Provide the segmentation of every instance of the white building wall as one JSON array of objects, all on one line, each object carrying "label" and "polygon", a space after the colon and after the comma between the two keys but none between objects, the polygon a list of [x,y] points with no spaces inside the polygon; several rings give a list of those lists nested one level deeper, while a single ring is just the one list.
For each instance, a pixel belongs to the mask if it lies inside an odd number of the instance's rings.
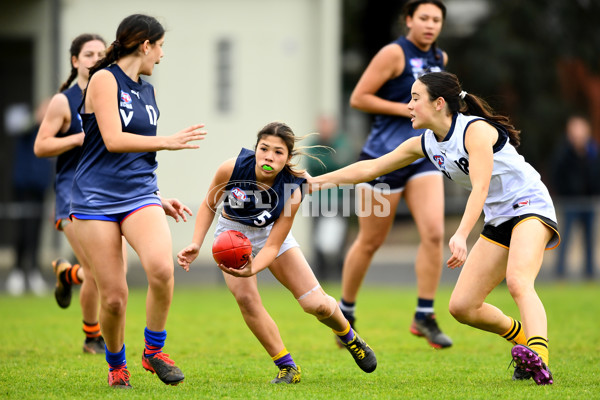
[{"label": "white building wall", "polygon": [[[114,40],[117,26],[124,17],[133,13],[143,13],[157,17],[167,30],[163,59],[149,79],[156,89],[161,116],[159,120],[159,135],[168,135],[194,123],[205,123],[208,137],[200,143],[200,149],[158,153],[159,168],[157,172],[161,191],[164,196],[177,197],[196,212],[217,167],[223,160],[236,156],[242,146],[253,148],[257,132],[267,123],[276,120],[287,122],[299,136],[313,131],[315,118],[322,111],[338,114],[340,101],[340,31],[341,5],[339,0],[170,0],[105,0],[101,3],[87,0],[62,0],[60,49],[64,49],[61,77],[67,77],[69,70],[68,49],[73,38],[84,32],[101,34],[109,44]],[[224,39],[231,42],[231,109],[227,112],[219,111],[217,42]],[[193,234],[194,218],[185,223],[171,223],[174,253],[189,243]],[[307,254],[311,252],[309,241],[310,219],[297,215],[293,231]],[[201,253],[200,262],[210,262],[212,235],[211,229]]]}]

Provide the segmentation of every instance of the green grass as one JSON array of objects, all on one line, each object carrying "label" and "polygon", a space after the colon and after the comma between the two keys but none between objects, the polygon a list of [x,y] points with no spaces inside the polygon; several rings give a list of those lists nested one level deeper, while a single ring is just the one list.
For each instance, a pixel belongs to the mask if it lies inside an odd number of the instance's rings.
[{"label": "green grass", "polygon": [[[142,369],[140,360],[143,343],[145,290],[131,289],[126,330],[127,356],[133,390],[111,390],[106,383],[107,368],[103,357],[82,354],[81,315],[77,303],[66,310],[58,309],[52,296],[13,298],[0,295],[0,398],[21,399],[112,398],[239,399],[382,399],[399,398],[422,399],[581,399],[600,398],[600,339],[598,319],[600,312],[600,287],[596,284],[539,284],[538,290],[547,310],[549,323],[551,368],[555,379],[555,385],[544,387],[535,385],[532,381],[516,382],[511,381],[510,345],[497,336],[457,324],[445,309],[451,291],[451,287],[442,287],[437,300],[438,322],[454,341],[454,347],[444,350],[432,350],[423,339],[413,337],[407,330],[415,306],[414,289],[409,287],[369,286],[362,289],[358,314],[358,328],[362,335],[376,351],[379,363],[375,373],[366,374],[359,370],[348,353],[337,348],[330,330],[302,311],[293,298],[282,286],[265,285],[261,289],[264,303],[279,326],[284,341],[302,370],[302,381],[299,385],[275,386],[268,383],[276,374],[276,369],[267,354],[245,326],[233,298],[224,287],[177,286],[169,319],[166,352],[171,354],[186,375],[186,382],[176,387],[165,386],[156,377]],[[510,314],[519,316],[505,287],[498,287],[488,300]],[[339,286],[327,286],[326,290],[335,297],[339,294]]]}]

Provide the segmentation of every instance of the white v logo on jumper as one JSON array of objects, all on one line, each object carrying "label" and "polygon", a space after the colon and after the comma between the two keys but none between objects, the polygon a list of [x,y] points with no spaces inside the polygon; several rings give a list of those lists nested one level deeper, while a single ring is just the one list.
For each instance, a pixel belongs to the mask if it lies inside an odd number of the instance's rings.
[{"label": "white v logo on jumper", "polygon": [[133,111],[128,111],[130,112],[126,115],[124,110],[123,109],[119,109],[122,118],[125,125],[127,127],[131,120],[133,115]]}]

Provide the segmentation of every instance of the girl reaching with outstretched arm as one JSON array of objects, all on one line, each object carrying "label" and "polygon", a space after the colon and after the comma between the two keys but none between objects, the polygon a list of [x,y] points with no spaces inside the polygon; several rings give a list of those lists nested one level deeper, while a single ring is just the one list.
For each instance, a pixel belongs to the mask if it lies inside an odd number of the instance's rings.
[{"label": "girl reaching with outstretched arm", "polygon": [[[308,179],[313,189],[326,188],[334,185],[359,183],[409,164],[416,159],[425,157],[448,178],[471,191],[459,227],[450,240],[449,247],[452,254],[447,263],[449,268],[463,267],[451,297],[449,307],[450,313],[460,322],[482,330],[498,334],[513,344],[511,355],[516,364],[513,380],[532,379],[539,385],[552,384],[553,378],[549,368],[547,324],[545,309],[534,288],[534,283],[542,264],[544,250],[556,247],[560,241],[554,207],[549,194],[538,173],[516,151],[520,132],[514,128],[507,117],[495,113],[483,99],[463,91],[456,76],[446,72],[436,72],[423,75],[413,84],[408,107],[414,129],[427,129],[421,136],[410,139],[380,158],[359,162],[333,172]],[[484,302],[490,291],[504,280],[520,312],[522,322],[509,317],[493,305]],[[483,230],[479,239],[468,254],[466,240],[482,212],[485,217]]]}]

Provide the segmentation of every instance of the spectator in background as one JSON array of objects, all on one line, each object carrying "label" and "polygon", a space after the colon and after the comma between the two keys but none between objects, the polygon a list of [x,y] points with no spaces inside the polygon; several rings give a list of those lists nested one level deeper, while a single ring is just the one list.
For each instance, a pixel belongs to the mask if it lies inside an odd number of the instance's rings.
[{"label": "spectator in background", "polygon": [[47,290],[47,285],[42,276],[38,260],[40,237],[43,216],[45,195],[53,180],[51,160],[45,159],[38,159],[32,151],[39,127],[48,106],[48,100],[44,100],[35,111],[35,123],[31,128],[16,136],[12,177],[13,198],[17,206],[14,211],[13,217],[15,221],[14,246],[16,262],[6,281],[6,289],[8,293],[14,296],[22,295],[28,287],[35,295],[44,295]]},{"label": "spectator in background", "polygon": [[[344,191],[337,188],[314,193],[311,197],[311,214],[313,222],[313,233],[312,237],[315,256],[313,263],[317,277],[322,280],[327,279],[333,271],[340,272],[343,265],[345,245],[347,236],[348,218],[344,218],[344,209],[351,210],[349,202],[350,198],[344,199]],[[310,146],[307,150],[309,154],[318,158],[306,157],[306,168],[311,175],[319,175],[336,170],[345,166],[352,162],[355,155],[346,135],[340,130],[337,119],[333,115],[321,114],[317,120],[317,128],[318,136],[314,136]]]},{"label": "spectator in background", "polygon": [[581,115],[572,115],[566,122],[565,141],[560,144],[553,159],[552,168],[552,182],[555,193],[559,198],[557,203],[561,205],[564,220],[561,222],[563,246],[560,246],[555,271],[558,277],[566,277],[567,263],[566,258],[573,224],[578,221],[583,229],[583,234],[585,261],[584,276],[589,279],[594,277],[595,205],[594,196],[600,195],[600,158],[598,145],[593,139],[591,133],[591,125],[588,119]]}]

